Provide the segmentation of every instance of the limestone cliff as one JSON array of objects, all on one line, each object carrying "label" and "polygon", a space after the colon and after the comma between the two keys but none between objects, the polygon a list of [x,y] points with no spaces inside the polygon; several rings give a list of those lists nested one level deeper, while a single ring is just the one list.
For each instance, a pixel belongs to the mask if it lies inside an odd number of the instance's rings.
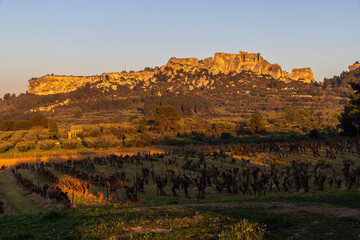
[{"label": "limestone cliff", "polygon": [[356,63],[348,67],[350,71],[351,71],[355,70],[360,67],[360,63],[358,62],[356,62]]},{"label": "limestone cliff", "polygon": [[39,95],[46,95],[58,93],[64,93],[73,91],[80,87],[84,86],[87,83],[93,83],[100,80],[100,76],[89,76],[85,77],[79,76],[67,76],[51,75],[47,75],[39,78],[33,78],[29,80],[29,93],[33,93]]},{"label": "limestone cliff", "polygon": [[[204,70],[208,71],[210,75],[240,73],[245,71],[250,72],[256,75],[267,75],[277,80],[286,81],[302,81],[308,83],[314,82],[313,74],[310,68],[303,68],[293,69],[291,73],[282,70],[281,66],[277,64],[271,64],[262,57],[260,53],[249,53],[240,51],[239,54],[215,53],[214,58],[211,57],[200,60],[196,58],[171,58],[166,65],[159,68],[129,73],[104,73],[99,76],[88,76],[84,77],[78,76],[62,76],[48,75],[38,78],[33,78],[29,80],[29,93],[40,95],[46,95],[58,93],[65,93],[73,91],[88,84],[95,84],[100,88],[111,88],[116,89],[118,85],[125,86],[131,89],[142,83],[143,88],[151,87],[159,80],[158,75],[165,76],[167,82],[171,82],[176,74],[189,73],[195,73]],[[198,86],[212,88],[211,84],[215,84],[213,80],[202,76],[200,79],[196,79],[196,84],[188,87],[191,89]]]}]

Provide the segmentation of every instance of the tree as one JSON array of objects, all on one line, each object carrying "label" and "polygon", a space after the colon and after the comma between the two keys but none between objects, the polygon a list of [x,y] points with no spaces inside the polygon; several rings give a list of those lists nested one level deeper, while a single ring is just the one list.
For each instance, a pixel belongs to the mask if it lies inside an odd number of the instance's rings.
[{"label": "tree", "polygon": [[5,121],[0,120],[0,131],[8,131],[9,130],[9,126],[7,125]]},{"label": "tree", "polygon": [[3,99],[5,100],[9,100],[11,98],[11,94],[10,93],[6,93],[6,95],[5,93]]},{"label": "tree", "polygon": [[154,109],[153,114],[153,119],[155,123],[155,129],[160,132],[167,131],[173,131],[175,130],[177,126],[177,122],[179,119],[178,115],[175,110],[174,107],[170,106],[159,106]]},{"label": "tree", "polygon": [[257,110],[247,122],[247,126],[249,130],[252,134],[259,133],[265,130],[265,125],[261,116],[259,112]]},{"label": "tree", "polygon": [[351,86],[354,91],[354,94],[349,97],[350,99],[349,103],[344,107],[344,111],[338,119],[339,119],[340,123],[338,126],[342,129],[342,134],[346,136],[354,137],[355,136],[359,136],[360,132],[360,83],[350,83]]},{"label": "tree", "polygon": [[31,115],[30,122],[35,126],[41,126],[45,128],[49,127],[48,126],[48,123],[49,121],[44,115],[40,114],[36,114],[32,116]]},{"label": "tree", "polygon": [[13,128],[14,131],[21,130],[28,130],[33,126],[31,122],[28,120],[15,120]]},{"label": "tree", "polygon": [[54,120],[49,120],[48,124],[49,128],[49,132],[52,133],[58,133],[58,129],[57,122]]}]

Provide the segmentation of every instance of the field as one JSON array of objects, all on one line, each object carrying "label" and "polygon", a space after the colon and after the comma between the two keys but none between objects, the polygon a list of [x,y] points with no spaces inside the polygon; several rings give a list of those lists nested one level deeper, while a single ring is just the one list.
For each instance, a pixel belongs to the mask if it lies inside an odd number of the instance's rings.
[{"label": "field", "polygon": [[360,139],[336,138],[324,140],[308,140],[284,143],[242,144],[211,146],[192,146],[167,148],[164,153],[151,153],[144,151],[134,154],[113,154],[97,157],[92,156],[81,159],[67,159],[63,161],[20,163],[9,168],[3,166],[0,175],[0,239],[183,239],[187,238],[204,239],[360,239],[360,194],[359,190],[360,162]]}]

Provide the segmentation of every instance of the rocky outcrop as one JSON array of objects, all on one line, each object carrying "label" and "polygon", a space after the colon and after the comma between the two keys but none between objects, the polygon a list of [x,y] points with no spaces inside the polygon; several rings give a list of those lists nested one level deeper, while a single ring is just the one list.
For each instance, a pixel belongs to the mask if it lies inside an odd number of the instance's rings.
[{"label": "rocky outcrop", "polygon": [[100,76],[85,76],[87,77],[79,76],[67,76],[51,75],[47,75],[39,78],[33,78],[29,80],[29,93],[40,95],[47,95],[59,93],[64,93],[73,91],[80,87],[84,86],[88,83],[93,83],[100,80]]},{"label": "rocky outcrop", "polygon": [[[310,68],[301,68],[293,69],[291,73],[282,70],[281,66],[277,64],[271,64],[262,57],[260,53],[249,53],[240,51],[239,54],[215,53],[213,58],[211,57],[200,60],[196,58],[171,58],[168,63],[160,68],[128,73],[104,73],[99,76],[80,77],[68,76],[60,76],[48,75],[38,78],[33,78],[29,80],[29,93],[40,95],[45,95],[59,93],[65,93],[73,91],[80,87],[84,86],[88,83],[92,84],[96,83],[97,87],[109,87],[114,89],[118,86],[126,86],[132,90],[137,84],[141,83],[146,87],[157,81],[157,76],[159,73],[167,77],[169,82],[175,74],[184,72],[191,73],[195,73],[202,70],[207,70],[210,74],[215,75],[220,73],[227,74],[240,73],[244,71],[251,72],[256,75],[268,75],[275,79],[283,81],[301,81],[309,83],[314,81],[313,74]],[[200,80],[205,83],[210,82],[209,78]]]},{"label": "rocky outcrop", "polygon": [[356,70],[356,69],[360,67],[360,63],[358,62],[348,67],[350,71]]},{"label": "rocky outcrop", "polygon": [[293,69],[292,73],[288,73],[282,70],[281,66],[277,64],[271,64],[262,58],[260,53],[249,53],[240,51],[239,54],[215,53],[214,58],[206,58],[203,60],[199,60],[196,58],[171,58],[167,64],[161,67],[163,71],[169,68],[176,70],[193,71],[200,69],[208,69],[213,74],[223,73],[228,74],[231,72],[239,73],[243,71],[250,71],[258,75],[269,75],[275,79],[284,80],[288,79],[295,80],[301,80],[308,83],[314,81],[313,75],[310,68],[303,68]]},{"label": "rocky outcrop", "polygon": [[289,74],[288,75],[289,78],[293,80],[301,80],[307,82],[312,82],[313,80],[313,74],[310,68],[295,68],[297,69],[293,69],[291,73]]}]

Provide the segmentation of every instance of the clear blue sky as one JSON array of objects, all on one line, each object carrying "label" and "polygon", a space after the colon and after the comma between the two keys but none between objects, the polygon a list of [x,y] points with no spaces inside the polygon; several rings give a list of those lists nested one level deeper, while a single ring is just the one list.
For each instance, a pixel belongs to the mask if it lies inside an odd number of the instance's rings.
[{"label": "clear blue sky", "polygon": [[215,52],[223,52],[236,53],[240,50],[252,52],[261,52],[264,58],[273,63],[279,63],[287,72],[296,67],[311,67],[317,81],[322,81],[324,77],[331,77],[347,70],[347,66],[360,59],[360,0],[257,0],[253,1],[209,0],[169,0],[165,1],[145,0],[0,0],[0,96],[7,92],[25,92],[27,88],[27,80],[33,77],[39,77],[47,74],[82,75],[100,74],[104,72],[115,72],[125,70],[140,70],[147,66],[153,67],[165,64],[170,57],[197,57],[201,59],[210,56]]}]

